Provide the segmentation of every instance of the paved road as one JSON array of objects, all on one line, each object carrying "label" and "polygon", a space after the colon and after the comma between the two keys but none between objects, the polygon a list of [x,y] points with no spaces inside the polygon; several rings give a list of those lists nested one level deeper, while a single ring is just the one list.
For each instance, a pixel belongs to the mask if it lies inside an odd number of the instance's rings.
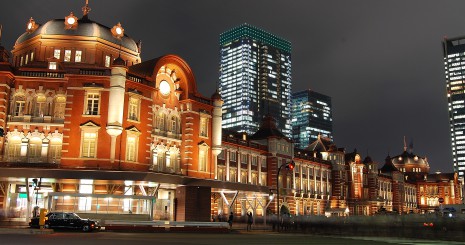
[{"label": "paved road", "polygon": [[0,234],[0,244],[5,245],[22,245],[26,244],[41,245],[62,244],[66,245],[83,244],[89,245],[93,244],[104,245],[137,245],[141,244],[145,245],[149,244],[164,245],[189,245],[193,244],[212,245],[222,245],[237,244],[241,245],[258,244],[264,244],[268,245],[277,244],[336,244],[348,245],[352,244],[363,245],[384,245],[391,244],[414,245],[445,245],[449,244],[454,245],[463,243],[439,241],[413,240],[405,239],[379,238],[361,238],[353,237],[349,238],[339,237],[328,237],[297,234],[281,234],[269,232],[243,232],[227,234],[203,234],[181,233],[125,233],[103,232],[88,233],[74,232],[56,232],[52,234]]}]

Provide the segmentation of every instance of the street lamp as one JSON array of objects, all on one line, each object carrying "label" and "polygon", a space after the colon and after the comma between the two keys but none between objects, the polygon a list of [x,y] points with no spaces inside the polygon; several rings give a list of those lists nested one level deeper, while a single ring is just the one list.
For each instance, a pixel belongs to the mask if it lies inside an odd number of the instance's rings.
[{"label": "street lamp", "polygon": [[280,230],[280,215],[279,198],[279,175],[282,168],[284,167],[287,169],[285,170],[291,171],[294,169],[295,165],[295,164],[292,160],[291,162],[284,164],[280,165],[278,169],[277,177],[276,181],[277,191],[277,200],[276,198],[277,204],[277,220],[278,224],[277,227],[278,233]]}]

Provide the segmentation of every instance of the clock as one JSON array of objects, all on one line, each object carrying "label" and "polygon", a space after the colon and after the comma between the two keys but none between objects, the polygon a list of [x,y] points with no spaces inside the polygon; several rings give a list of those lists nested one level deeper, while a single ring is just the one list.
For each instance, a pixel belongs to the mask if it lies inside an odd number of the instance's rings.
[{"label": "clock", "polygon": [[166,80],[162,80],[159,85],[160,93],[161,91],[162,95],[166,95],[165,96],[169,94],[171,90],[171,88],[169,84]]}]

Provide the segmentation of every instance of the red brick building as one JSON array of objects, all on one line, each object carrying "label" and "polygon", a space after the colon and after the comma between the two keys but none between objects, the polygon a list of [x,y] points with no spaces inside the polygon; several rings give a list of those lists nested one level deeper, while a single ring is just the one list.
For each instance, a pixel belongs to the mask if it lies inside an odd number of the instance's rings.
[{"label": "red brick building", "polygon": [[[26,23],[26,32],[18,38],[11,53],[0,46],[0,203],[1,215],[26,220],[31,217],[34,205],[51,210],[77,212],[89,217],[108,219],[198,221],[209,221],[212,216],[221,218],[231,211],[238,217],[251,210],[257,218],[278,212],[296,215],[372,215],[380,211],[414,212],[435,210],[441,197],[446,204],[461,203],[463,186],[453,174],[430,175],[427,160],[404,150],[403,154],[386,160],[386,164],[378,170],[378,165],[367,156],[364,161],[358,152],[348,153],[327,139],[321,137],[304,149],[299,149],[276,128],[275,120],[269,117],[265,118],[258,132],[252,135],[239,134],[221,130],[222,100],[217,92],[207,98],[198,93],[194,75],[188,64],[179,56],[167,55],[145,61],[140,59],[141,45],[128,36],[122,26],[116,21],[111,28],[91,20],[87,4],[80,19],[71,13],[64,19],[50,20],[41,25],[32,18]],[[280,167],[290,163],[295,164],[293,171]],[[276,201],[279,193],[279,209]]]}]

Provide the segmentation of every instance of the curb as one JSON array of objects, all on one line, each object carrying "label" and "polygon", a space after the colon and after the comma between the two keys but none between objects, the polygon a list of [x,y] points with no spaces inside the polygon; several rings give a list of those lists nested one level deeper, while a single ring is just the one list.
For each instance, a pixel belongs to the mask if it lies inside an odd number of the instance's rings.
[{"label": "curb", "polygon": [[51,229],[39,229],[21,228],[0,228],[0,234],[52,234],[54,231]]}]

